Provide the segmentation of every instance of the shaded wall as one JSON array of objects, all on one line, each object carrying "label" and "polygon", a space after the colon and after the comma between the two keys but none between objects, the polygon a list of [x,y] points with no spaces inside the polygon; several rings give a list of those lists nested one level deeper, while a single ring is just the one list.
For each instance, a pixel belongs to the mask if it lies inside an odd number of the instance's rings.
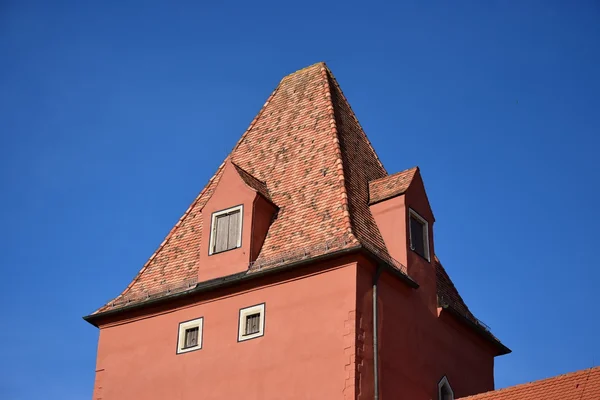
[{"label": "shaded wall", "polygon": [[466,327],[453,318],[444,314],[440,317],[431,313],[428,307],[414,289],[409,288],[392,276],[384,273],[379,282],[379,299],[378,303],[379,323],[379,341],[381,400],[389,399],[426,400],[437,399],[437,384],[443,376],[447,376],[457,398],[494,389],[493,367],[494,363],[493,351],[488,344]]}]

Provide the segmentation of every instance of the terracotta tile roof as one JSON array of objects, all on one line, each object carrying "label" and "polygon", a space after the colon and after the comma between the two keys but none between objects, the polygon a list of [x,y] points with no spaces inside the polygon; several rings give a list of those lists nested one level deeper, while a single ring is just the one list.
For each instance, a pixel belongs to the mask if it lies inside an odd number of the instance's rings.
[{"label": "terracotta tile roof", "polygon": [[[302,248],[318,249],[310,254],[319,254],[362,245],[387,260],[391,260],[369,208],[369,192],[381,192],[383,196],[403,190],[415,173],[416,167],[389,177],[331,72],[324,63],[317,63],[283,78],[226,159],[231,161],[244,181],[279,207],[278,217],[273,221],[256,262],[248,270],[248,274],[275,265],[269,261],[285,258]],[[200,254],[203,244],[203,218],[202,209],[211,196],[222,175],[223,163],[217,171],[133,280],[118,297],[96,312],[105,311],[129,301],[152,298],[159,293],[171,293],[193,287],[197,282]],[[444,271],[438,278],[451,296],[470,315]],[[395,265],[404,273],[403,266]]]},{"label": "terracotta tile roof", "polygon": [[600,400],[600,367],[595,367],[587,369],[532,382],[463,398],[462,400],[574,400]]},{"label": "terracotta tile roof", "polygon": [[442,264],[436,254],[434,256],[434,265],[436,270],[437,290],[438,302],[441,305],[447,305],[451,307],[462,315],[474,322],[478,321],[471,312],[457,290]]},{"label": "terracotta tile roof", "polygon": [[235,164],[233,164],[236,170],[244,182],[251,188],[260,194],[267,199],[271,199],[267,189],[266,183],[258,179],[251,175]]},{"label": "terracotta tile roof", "polygon": [[[324,63],[318,63],[284,77],[240,139],[228,157],[234,164],[247,184],[267,197],[279,207],[278,218],[272,223],[257,261],[268,260],[298,249],[335,242],[338,246],[324,246],[329,252],[362,244],[387,254],[383,241],[368,207],[368,182],[383,177],[387,174],[330,71]],[[212,194],[221,176],[223,164],[127,288],[115,300],[120,301],[195,283],[199,267],[198,262],[203,240],[203,222],[202,209]],[[111,308],[112,301],[99,312]]]},{"label": "terracotta tile roof", "polygon": [[414,176],[418,169],[418,167],[414,167],[376,180],[369,182],[369,204],[373,204],[387,199],[404,193],[410,185]]}]

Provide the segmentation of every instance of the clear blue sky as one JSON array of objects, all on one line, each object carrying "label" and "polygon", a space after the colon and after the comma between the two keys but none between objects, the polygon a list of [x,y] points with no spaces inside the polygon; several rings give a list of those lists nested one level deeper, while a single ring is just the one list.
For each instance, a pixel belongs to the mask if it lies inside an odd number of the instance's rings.
[{"label": "clear blue sky", "polygon": [[496,360],[496,384],[502,387],[600,364],[598,290],[600,268],[595,257],[599,239],[600,5],[597,1],[416,1],[390,5],[326,1],[278,2],[192,2],[175,6],[156,2],[16,1],[0,0],[0,223],[1,312],[0,325],[0,398],[11,400],[39,398],[65,400],[91,398],[98,330],[81,319],[125,287],[213,174],[282,76],[318,61],[327,61],[389,172],[420,165],[436,218],[436,250],[469,306],[514,352]]}]

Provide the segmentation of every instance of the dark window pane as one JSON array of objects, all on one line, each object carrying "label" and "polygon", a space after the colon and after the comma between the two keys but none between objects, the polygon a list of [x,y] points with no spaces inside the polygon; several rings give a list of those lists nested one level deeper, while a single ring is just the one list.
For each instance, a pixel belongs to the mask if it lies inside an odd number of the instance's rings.
[{"label": "dark window pane", "polygon": [[424,224],[415,218],[411,216],[410,219],[410,239],[411,249],[418,253],[418,254],[426,258],[425,247],[424,228]]},{"label": "dark window pane", "polygon": [[445,384],[441,389],[441,396],[440,400],[453,400],[453,397],[449,389]]},{"label": "dark window pane", "polygon": [[246,318],[246,327],[244,335],[249,335],[257,333],[259,333],[260,314],[258,313],[256,314],[248,315]]},{"label": "dark window pane", "polygon": [[186,348],[193,347],[198,345],[198,341],[199,327],[193,327],[195,328],[186,329],[185,333],[184,348]]}]

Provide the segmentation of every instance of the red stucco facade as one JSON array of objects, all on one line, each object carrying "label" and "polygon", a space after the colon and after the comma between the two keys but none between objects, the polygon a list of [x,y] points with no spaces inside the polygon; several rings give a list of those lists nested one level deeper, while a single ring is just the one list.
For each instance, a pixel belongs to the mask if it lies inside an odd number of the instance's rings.
[{"label": "red stucco facade", "polygon": [[[343,259],[325,264],[308,267],[300,273],[296,272],[259,280],[242,286],[207,293],[188,300],[159,307],[134,317],[101,325],[97,363],[97,378],[94,399],[238,399],[303,399],[312,398],[345,399],[344,391],[354,389],[347,383],[351,358],[344,349],[353,347],[354,337],[350,327],[354,322],[356,295],[353,284],[356,280],[356,263]],[[242,342],[237,341],[238,309],[265,302],[265,336]],[[202,349],[184,354],[176,354],[178,323],[199,317],[204,317]]]},{"label": "red stucco facade", "polygon": [[[422,400],[438,399],[438,382],[446,376],[457,398],[494,389],[494,357],[509,352],[470,312],[436,256],[434,244],[434,217],[418,167],[388,176],[325,64],[317,64],[284,78],[233,151],[148,262],[121,295],[85,319],[100,329],[93,400],[224,399],[264,400],[273,399],[399,399]],[[242,205],[239,246],[211,255],[212,215]],[[241,341],[241,309],[264,303],[262,335]],[[427,224],[426,256],[410,249],[409,212],[416,212]],[[202,318],[201,345],[181,353],[180,324]]]}]

